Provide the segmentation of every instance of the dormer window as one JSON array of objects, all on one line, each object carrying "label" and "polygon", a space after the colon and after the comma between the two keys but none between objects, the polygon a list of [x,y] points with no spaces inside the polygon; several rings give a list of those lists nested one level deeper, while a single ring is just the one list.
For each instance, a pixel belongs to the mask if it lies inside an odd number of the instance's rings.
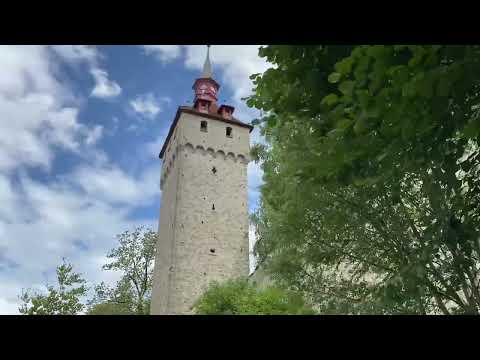
[{"label": "dormer window", "polygon": [[232,106],[227,105],[223,104],[225,105],[221,105],[218,111],[218,115],[219,113],[223,118],[228,119],[232,119],[232,116],[234,109]]},{"label": "dormer window", "polygon": [[227,127],[226,130],[226,136],[228,137],[232,137],[232,129],[231,127]]},{"label": "dormer window", "polygon": [[201,121],[200,128],[200,129],[202,132],[206,132],[208,131],[207,129],[207,125],[208,125],[207,121]]}]

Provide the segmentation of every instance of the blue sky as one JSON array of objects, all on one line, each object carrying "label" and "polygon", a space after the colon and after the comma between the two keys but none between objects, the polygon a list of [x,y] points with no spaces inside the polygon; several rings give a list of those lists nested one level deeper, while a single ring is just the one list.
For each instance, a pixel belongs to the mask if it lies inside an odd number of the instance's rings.
[{"label": "blue sky", "polygon": [[[16,314],[22,288],[44,289],[44,284],[55,282],[55,268],[64,256],[82,273],[91,285],[100,281],[114,282],[119,274],[104,271],[100,268],[106,261],[105,255],[115,244],[115,235],[137,225],[147,225],[156,230],[161,197],[159,186],[160,168],[159,151],[178,106],[191,104],[193,96],[192,84],[199,75],[205,56],[206,46],[151,45],[147,46],[0,46],[0,176],[0,314]],[[222,46],[211,47],[214,77],[221,85],[219,99],[236,107],[235,116],[248,123],[258,114],[255,110],[247,108],[241,98],[249,94],[252,86],[248,75],[265,71],[269,67],[258,55],[258,46]],[[250,212],[257,208],[258,188],[261,184],[261,171],[258,165],[251,163],[248,167]],[[251,143],[263,141],[255,129]]]}]

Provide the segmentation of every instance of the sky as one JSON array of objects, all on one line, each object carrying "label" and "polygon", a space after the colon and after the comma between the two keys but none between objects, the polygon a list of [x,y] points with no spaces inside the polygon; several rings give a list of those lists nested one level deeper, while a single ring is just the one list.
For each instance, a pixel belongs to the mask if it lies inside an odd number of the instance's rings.
[{"label": "sky", "polygon": [[[159,183],[161,164],[158,154],[179,105],[192,105],[194,80],[200,75],[206,52],[206,46],[194,45],[96,46],[77,45],[46,46],[0,46],[0,185],[0,314],[17,314],[22,289],[46,290],[45,284],[56,284],[55,268],[65,259],[73,264],[75,270],[81,272],[90,286],[103,281],[112,285],[120,275],[100,268],[107,262],[106,253],[117,244],[115,235],[141,225],[157,230],[161,196]],[[224,45],[211,47],[210,54],[215,79],[220,83],[219,102],[235,106],[234,116],[247,123],[258,116],[258,111],[248,108],[241,99],[251,93],[252,84],[249,78],[251,74],[264,72],[269,66],[258,54],[258,45]],[[260,166],[252,162],[248,165],[249,211],[257,209],[262,176]],[[251,143],[264,142],[256,128],[251,135]],[[255,237],[251,229],[250,240],[252,246]]]}]

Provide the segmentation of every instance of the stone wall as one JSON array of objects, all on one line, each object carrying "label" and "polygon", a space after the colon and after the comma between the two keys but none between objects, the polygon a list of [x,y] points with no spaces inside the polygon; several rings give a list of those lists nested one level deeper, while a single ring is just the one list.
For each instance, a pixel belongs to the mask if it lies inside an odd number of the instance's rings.
[{"label": "stone wall", "polygon": [[[249,146],[249,129],[202,117],[183,113],[179,119],[176,130],[165,153],[162,171],[162,200],[159,235],[152,298],[152,314],[184,314],[191,313],[191,307],[212,280],[222,281],[248,274],[248,236],[247,169]],[[207,132],[201,132],[200,121],[207,121]],[[226,136],[226,127],[232,127],[232,138]]]}]

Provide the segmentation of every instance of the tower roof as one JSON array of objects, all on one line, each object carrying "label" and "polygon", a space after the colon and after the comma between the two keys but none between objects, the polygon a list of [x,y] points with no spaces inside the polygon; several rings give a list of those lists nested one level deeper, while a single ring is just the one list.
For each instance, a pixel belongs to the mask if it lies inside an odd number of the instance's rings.
[{"label": "tower roof", "polygon": [[207,45],[207,51],[206,58],[201,76],[201,77],[196,79],[193,85],[193,87],[195,94],[194,103],[194,107],[197,107],[197,101],[201,101],[201,103],[205,108],[205,102],[207,102],[215,107],[215,104],[217,100],[217,95],[220,85],[213,79],[212,68],[209,53],[210,45]]}]

